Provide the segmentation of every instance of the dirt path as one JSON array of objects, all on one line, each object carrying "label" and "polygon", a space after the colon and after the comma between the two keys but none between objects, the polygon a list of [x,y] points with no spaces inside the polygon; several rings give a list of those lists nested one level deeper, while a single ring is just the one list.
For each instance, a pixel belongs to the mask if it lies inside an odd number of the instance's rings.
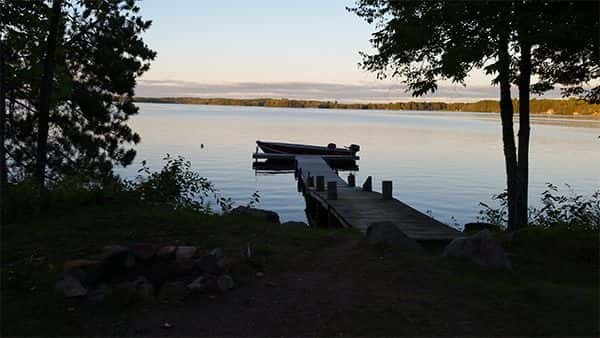
[{"label": "dirt path", "polygon": [[[345,258],[356,242],[343,242],[322,251],[322,255],[317,259],[313,257],[294,264],[300,268],[295,272],[268,275],[255,279],[249,283],[226,294],[214,297],[204,296],[188,300],[182,305],[161,305],[140,313],[130,325],[128,335],[141,336],[311,336],[322,334],[330,322],[352,308],[355,301],[361,294],[361,287],[355,281],[342,272],[347,262]],[[167,329],[161,326],[168,322],[172,327]]]}]

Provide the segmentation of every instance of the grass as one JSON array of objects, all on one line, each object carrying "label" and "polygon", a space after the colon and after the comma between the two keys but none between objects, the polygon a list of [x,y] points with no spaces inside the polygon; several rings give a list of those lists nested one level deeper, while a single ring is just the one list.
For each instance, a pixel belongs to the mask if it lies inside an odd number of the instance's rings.
[{"label": "grass", "polygon": [[[311,271],[315,261],[323,261],[320,268],[356,286],[357,292],[350,307],[341,315],[332,314],[326,325],[317,328],[319,335],[469,335],[598,336],[598,234],[532,229],[511,235],[499,234],[499,239],[512,254],[513,272],[484,270],[468,262],[431,255],[423,256],[409,255],[388,247],[368,245],[359,234],[352,230],[302,229],[269,224],[257,219],[239,216],[211,216],[183,210],[175,211],[163,208],[107,201],[100,203],[92,203],[69,210],[47,211],[35,217],[22,218],[3,227],[2,237],[1,302],[2,336],[74,336],[89,332],[90,318],[105,317],[113,326],[97,335],[123,335],[129,318],[137,309],[109,303],[80,312],[79,303],[56,296],[53,289],[65,260],[93,255],[106,245],[141,241],[195,245],[205,250],[221,246],[229,257],[238,257],[248,241],[254,245],[254,257],[251,263],[238,261],[234,272],[238,281],[258,270],[273,274],[289,271]],[[344,250],[333,252],[332,248],[343,244]],[[331,264],[322,259],[335,256]]]}]

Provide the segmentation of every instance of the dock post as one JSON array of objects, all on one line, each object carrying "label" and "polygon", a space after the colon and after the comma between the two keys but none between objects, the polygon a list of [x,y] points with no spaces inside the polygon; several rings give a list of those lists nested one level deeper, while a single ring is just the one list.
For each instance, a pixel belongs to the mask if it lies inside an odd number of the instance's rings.
[{"label": "dock post", "polygon": [[355,187],[356,183],[355,182],[355,175],[351,173],[348,176],[348,183],[349,187]]},{"label": "dock post", "polygon": [[324,180],[324,176],[317,176],[316,179],[316,190],[319,191],[324,191],[325,187],[324,184],[325,186]]},{"label": "dock post", "polygon": [[309,175],[307,178],[307,183],[308,187],[313,187],[314,185],[314,177]]},{"label": "dock post", "polygon": [[367,192],[371,192],[372,190],[372,177],[370,176],[369,175],[363,184],[362,189],[362,190]]},{"label": "dock post", "polygon": [[382,181],[382,191],[383,199],[386,200],[390,200],[393,198],[392,195],[392,181]]},{"label": "dock post", "polygon": [[327,199],[331,200],[335,200],[338,198],[337,187],[337,182],[335,181],[329,181],[331,182],[327,182]]}]

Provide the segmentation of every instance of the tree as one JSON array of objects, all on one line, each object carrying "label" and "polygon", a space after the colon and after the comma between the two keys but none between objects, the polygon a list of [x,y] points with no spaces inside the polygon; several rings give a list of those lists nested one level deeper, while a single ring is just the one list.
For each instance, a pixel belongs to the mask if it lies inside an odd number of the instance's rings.
[{"label": "tree", "polygon": [[[500,86],[500,105],[508,197],[508,226],[511,231],[527,224],[528,167],[530,128],[530,86],[537,94],[549,89],[556,83],[568,86],[564,94],[584,93],[582,84],[598,77],[598,34],[598,9],[598,2],[572,2],[566,3],[538,1],[430,1],[358,0],[355,7],[348,9],[371,23],[377,23],[377,30],[370,41],[376,52],[372,54],[362,53],[364,69],[375,72],[380,77],[401,77],[415,97],[436,91],[438,80],[448,80],[462,84],[470,71],[478,68],[496,76],[492,82]],[[519,120],[518,149],[515,140],[513,121],[514,112],[510,89],[514,82],[519,87]],[[539,76],[539,82],[531,85],[532,75]],[[570,35],[577,35],[576,40],[564,39]]]},{"label": "tree", "polygon": [[4,67],[7,73],[7,94],[9,110],[7,117],[8,129],[6,147],[10,172],[15,177],[26,178],[34,175],[41,185],[45,178],[55,179],[67,175],[81,175],[98,180],[111,172],[113,165],[128,165],[134,159],[135,151],[127,146],[139,142],[140,137],[127,126],[128,118],[139,111],[132,101],[136,79],[149,69],[149,63],[156,55],[141,39],[141,35],[152,23],[141,18],[135,0],[54,0],[49,6],[48,2],[11,0],[2,9],[2,34],[9,43],[9,56]]}]

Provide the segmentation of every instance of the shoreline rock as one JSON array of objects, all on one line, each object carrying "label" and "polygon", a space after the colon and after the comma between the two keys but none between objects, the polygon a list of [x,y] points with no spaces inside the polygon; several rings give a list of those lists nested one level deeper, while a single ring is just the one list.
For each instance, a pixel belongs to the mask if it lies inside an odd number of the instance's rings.
[{"label": "shoreline rock", "polygon": [[276,212],[268,210],[248,207],[244,206],[239,206],[230,211],[229,214],[234,215],[245,215],[260,218],[266,221],[273,223],[280,224],[280,220],[279,216]]}]

